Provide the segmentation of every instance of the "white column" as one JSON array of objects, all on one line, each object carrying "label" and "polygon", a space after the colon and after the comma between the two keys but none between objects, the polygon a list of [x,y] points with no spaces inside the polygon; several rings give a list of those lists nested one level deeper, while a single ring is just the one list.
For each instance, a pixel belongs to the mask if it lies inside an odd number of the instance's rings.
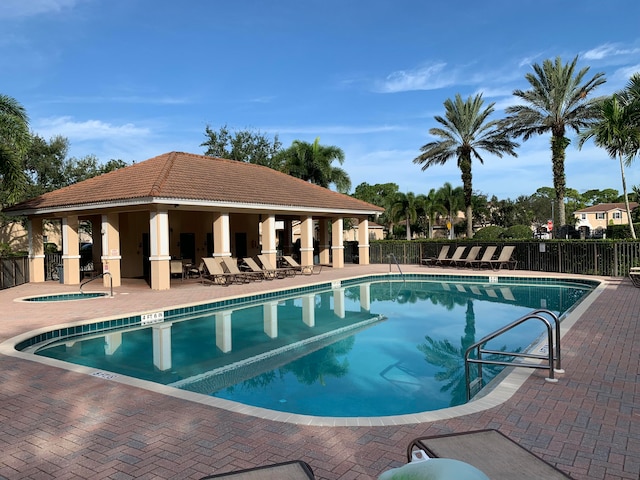
[{"label": "white column", "polygon": [[264,304],[263,309],[263,325],[264,331],[267,336],[271,338],[277,338],[278,334],[278,311],[277,313],[278,302],[269,302]]},{"label": "white column", "polygon": [[362,265],[369,265],[369,238],[368,219],[359,219],[358,230],[358,252],[359,258],[358,263]]},{"label": "white column", "polygon": [[272,265],[276,265],[276,256],[277,252],[276,247],[276,230],[275,215],[268,215],[261,221],[262,239],[262,248],[261,253],[267,256]]},{"label": "white column", "polygon": [[361,310],[366,311],[370,311],[370,283],[365,283],[360,286],[360,304]]},{"label": "white column", "polygon": [[163,371],[170,370],[172,366],[171,339],[171,323],[164,323],[160,324],[152,325],[153,353],[153,363],[159,370]]},{"label": "white column", "polygon": [[302,309],[303,323],[310,327],[315,327],[315,294],[308,294],[303,296],[302,297]]},{"label": "white column", "polygon": [[223,353],[227,353],[231,351],[232,347],[231,324],[231,320],[232,310],[220,312],[215,313],[216,337],[216,345]]},{"label": "white column", "polygon": [[218,212],[214,214],[213,228],[214,246],[214,257],[231,257],[230,238],[230,231],[229,212]]},{"label": "white column", "polygon": [[169,229],[168,210],[150,211],[150,252],[151,280],[151,288],[157,290],[170,289],[170,268]]},{"label": "white column", "polygon": [[118,288],[121,284],[121,258],[119,228],[119,214],[115,213],[103,214],[101,220],[101,241],[102,255],[101,259],[104,273],[109,273],[110,279],[106,274],[103,278],[103,286],[108,287],[111,285]]},{"label": "white column", "polygon": [[334,218],[332,222],[332,248],[331,246],[332,254],[332,268],[344,268],[344,257],[343,234],[343,220],[340,216],[340,218]]},{"label": "white column", "polygon": [[341,287],[333,290],[334,308],[334,313],[337,317],[341,318],[345,318],[345,289]]},{"label": "white column", "polygon": [[301,217],[301,222],[300,226],[301,232],[300,264],[303,266],[309,266],[314,264],[313,259],[313,219],[310,215],[305,217]]}]

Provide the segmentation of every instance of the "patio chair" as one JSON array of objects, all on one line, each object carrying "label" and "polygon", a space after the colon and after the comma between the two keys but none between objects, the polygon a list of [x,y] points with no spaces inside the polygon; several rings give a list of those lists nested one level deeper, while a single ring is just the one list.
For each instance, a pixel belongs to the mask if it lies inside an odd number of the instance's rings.
[{"label": "patio chair", "polygon": [[242,262],[246,265],[250,272],[254,273],[259,276],[266,280],[272,280],[279,277],[276,271],[269,270],[262,267],[258,265],[254,259],[250,257],[242,258]]},{"label": "patio chair", "polygon": [[468,262],[476,260],[479,256],[481,248],[480,246],[472,246],[467,253],[466,256],[462,257],[459,259],[452,259],[450,263],[451,265],[456,267],[463,266]]},{"label": "patio chair", "polygon": [[632,283],[635,287],[640,288],[640,267],[631,267],[628,274],[630,279]]},{"label": "patio chair", "polygon": [[273,266],[266,255],[260,255],[256,256],[264,269],[277,272],[278,275],[283,277],[290,276],[296,276],[296,270],[290,267],[278,268]]},{"label": "patio chair", "polygon": [[469,464],[480,470],[492,480],[510,480],[516,478],[524,480],[568,480],[572,478],[512,440],[497,430],[489,429],[461,433],[457,433],[417,438],[411,441],[407,449],[407,457],[409,461],[424,453],[429,457],[455,459]]},{"label": "patio chair", "polygon": [[301,265],[294,259],[290,256],[282,256],[283,261],[287,263],[289,267],[294,269],[296,273],[301,274],[310,275],[315,274],[319,274],[322,269],[322,265],[304,265],[306,266]]},{"label": "patio chair", "polygon": [[480,268],[484,264],[489,264],[495,254],[497,247],[495,246],[488,246],[483,253],[482,257],[480,259],[472,260],[465,262],[465,266],[474,268],[475,267]]},{"label": "patio chair", "polygon": [[493,260],[489,260],[481,264],[485,264],[489,266],[494,270],[499,270],[504,267],[514,270],[517,262],[511,258],[515,249],[515,246],[503,246],[501,251],[497,259]]},{"label": "patio chair", "polygon": [[202,278],[206,280],[211,284],[222,285],[228,285],[235,282],[235,275],[226,273],[216,259],[212,257],[203,257],[202,261],[205,265],[206,272],[203,274]]},{"label": "patio chair", "polygon": [[237,259],[230,257],[221,257],[220,261],[223,267],[228,273],[232,274],[235,282],[238,283],[247,283],[253,280],[261,280],[264,278],[263,275],[250,272],[246,271],[244,272],[239,269]]},{"label": "patio chair", "polygon": [[257,467],[219,474],[204,477],[200,480],[218,479],[241,480],[314,480],[315,477],[311,468],[306,462],[298,460],[279,463],[271,465]]},{"label": "patio chair", "polygon": [[457,247],[452,256],[447,258],[442,259],[438,259],[434,264],[434,266],[440,265],[441,266],[450,266],[455,262],[461,259],[466,247],[462,246],[461,247]]},{"label": "patio chair", "polygon": [[421,264],[427,266],[431,266],[435,265],[435,263],[443,260],[447,258],[447,255],[449,251],[450,246],[446,245],[441,248],[441,249],[437,257],[429,257],[421,259]]},{"label": "patio chair", "polygon": [[184,271],[183,264],[181,260],[170,260],[170,276],[179,275],[181,279],[184,279]]}]

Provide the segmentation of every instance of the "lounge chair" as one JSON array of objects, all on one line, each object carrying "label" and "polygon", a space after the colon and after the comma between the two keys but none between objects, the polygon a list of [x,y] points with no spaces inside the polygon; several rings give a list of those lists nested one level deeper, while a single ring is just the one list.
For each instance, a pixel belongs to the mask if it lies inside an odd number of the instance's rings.
[{"label": "lounge chair", "polygon": [[422,451],[429,457],[454,459],[470,464],[483,472],[492,480],[510,480],[516,478],[524,480],[571,480],[569,476],[496,430],[489,429],[462,433],[417,438],[411,441],[407,449],[407,457],[409,461]]},{"label": "lounge chair", "polygon": [[259,266],[254,259],[250,257],[242,258],[242,262],[246,265],[250,272],[254,273],[259,276],[266,280],[272,280],[276,278],[283,278],[283,276],[278,277],[278,272],[275,270],[269,270]]},{"label": "lounge chair", "polygon": [[247,271],[242,271],[239,269],[237,259],[230,257],[221,257],[220,260],[223,267],[227,272],[233,275],[234,281],[237,283],[247,283],[253,280],[261,280],[265,277],[261,274]]},{"label": "lounge chair", "polygon": [[296,273],[308,275],[316,274],[320,273],[322,269],[322,265],[301,265],[297,262],[290,256],[282,256],[282,259],[287,263],[289,267],[294,269]]},{"label": "lounge chair", "polygon": [[640,288],[640,267],[631,267],[628,274],[631,281],[634,286]]},{"label": "lounge chair", "polygon": [[452,259],[450,264],[457,267],[466,265],[466,263],[472,261],[476,260],[479,256],[481,248],[480,246],[472,246],[468,251],[466,256],[459,259]]},{"label": "lounge chair", "polygon": [[480,268],[481,265],[486,264],[488,265],[491,260],[492,260],[497,248],[496,246],[488,246],[483,253],[482,258],[474,260],[465,262],[465,266],[474,268],[475,267]]},{"label": "lounge chair", "polygon": [[437,257],[430,257],[421,259],[421,264],[427,266],[432,266],[436,264],[436,262],[438,262],[446,259],[449,251],[450,246],[446,245],[441,248],[441,249]]},{"label": "lounge chair", "polygon": [[231,274],[225,272],[217,259],[210,257],[205,257],[201,260],[204,262],[206,271],[203,275],[202,278],[213,284],[220,285],[227,285],[236,282],[235,275]]},{"label": "lounge chair", "polygon": [[516,261],[511,258],[515,249],[515,246],[503,246],[503,247],[497,259],[484,262],[480,263],[482,265],[486,264],[494,270],[499,270],[504,267],[514,270],[516,267]]},{"label": "lounge chair", "polygon": [[448,266],[461,259],[466,247],[462,246],[461,247],[457,247],[454,253],[451,257],[438,260],[434,262],[434,266],[440,265],[443,266]]},{"label": "lounge chair", "polygon": [[311,468],[306,462],[298,460],[286,462],[246,469],[203,477],[201,480],[218,479],[241,480],[314,480],[315,477]]},{"label": "lounge chair", "polygon": [[268,270],[277,272],[278,275],[287,276],[295,276],[296,272],[294,268],[289,267],[281,268],[277,268],[273,265],[271,263],[266,255],[260,255],[256,256],[262,265],[262,267]]}]

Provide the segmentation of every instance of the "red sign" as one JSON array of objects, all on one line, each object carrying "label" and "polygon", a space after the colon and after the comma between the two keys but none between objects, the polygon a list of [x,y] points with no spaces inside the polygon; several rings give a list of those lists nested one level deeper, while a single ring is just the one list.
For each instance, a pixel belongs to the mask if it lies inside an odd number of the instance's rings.
[{"label": "red sign", "polygon": [[547,229],[550,233],[553,229],[553,223],[550,219],[547,223]]}]

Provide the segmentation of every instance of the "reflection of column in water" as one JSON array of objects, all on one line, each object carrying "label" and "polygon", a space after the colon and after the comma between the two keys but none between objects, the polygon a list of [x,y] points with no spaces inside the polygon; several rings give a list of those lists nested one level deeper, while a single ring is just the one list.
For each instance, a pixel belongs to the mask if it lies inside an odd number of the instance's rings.
[{"label": "reflection of column in water", "polygon": [[333,289],[334,305],[334,314],[340,318],[345,318],[345,288],[339,288],[334,290]]},{"label": "reflection of column in water", "polygon": [[264,331],[267,336],[271,338],[277,338],[278,334],[278,311],[277,313],[278,302],[270,302],[264,304],[263,309],[263,317]]},{"label": "reflection of column in water", "polygon": [[303,321],[307,326],[311,327],[315,327],[315,294],[309,294],[302,297],[302,313]]},{"label": "reflection of column in water", "polygon": [[367,283],[360,285],[360,306],[362,311],[370,311],[370,283]]},{"label": "reflection of column in water", "polygon": [[224,353],[230,352],[232,347],[231,326],[231,317],[232,311],[217,312],[215,315],[216,333],[216,346]]},{"label": "reflection of column in water", "polygon": [[159,370],[164,371],[171,369],[172,362],[171,353],[171,323],[163,323],[152,326],[153,348],[153,363]]},{"label": "reflection of column in water", "polygon": [[118,349],[122,343],[122,332],[118,332],[105,335],[105,343],[104,347],[106,355],[113,355]]}]

